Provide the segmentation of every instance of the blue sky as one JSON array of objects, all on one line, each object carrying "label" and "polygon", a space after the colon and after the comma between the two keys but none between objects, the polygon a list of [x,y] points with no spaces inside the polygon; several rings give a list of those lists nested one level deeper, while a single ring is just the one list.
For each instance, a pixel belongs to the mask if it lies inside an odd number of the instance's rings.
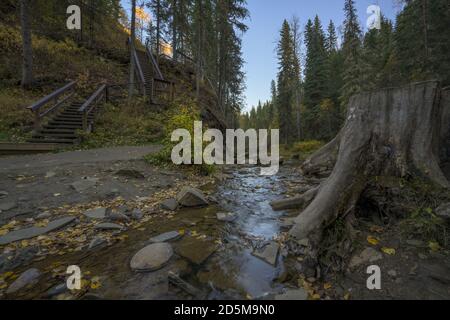
[{"label": "blue sky", "polygon": [[[257,104],[259,100],[264,101],[270,99],[270,83],[272,79],[276,79],[278,68],[277,59],[275,50],[281,26],[284,19],[289,19],[295,14],[299,19],[303,28],[308,19],[313,18],[318,14],[325,28],[328,24],[331,18],[337,27],[341,25],[344,19],[343,9],[345,0],[247,0],[251,16],[247,23],[249,29],[243,38],[243,49],[245,64],[244,70],[246,74],[246,88],[245,96],[246,105],[244,110],[248,111],[252,106]],[[361,25],[365,27],[367,18],[366,10],[370,4],[378,4],[386,17],[394,19],[398,9],[394,4],[394,0],[355,0]]]},{"label": "blue sky", "polygon": [[[317,13],[326,28],[331,18],[337,27],[341,26],[344,19],[343,9],[345,0],[247,0],[250,17],[247,21],[249,29],[243,37],[243,52],[246,63],[244,69],[246,76],[245,106],[244,110],[248,111],[252,106],[257,104],[259,100],[264,101],[270,99],[270,86],[271,80],[276,78],[278,66],[275,50],[281,26],[284,19],[290,19],[294,14],[298,17],[303,28],[309,18],[313,19]],[[398,9],[394,4],[395,0],[355,0],[361,25],[365,28],[367,17],[366,11],[369,5],[376,4],[380,6],[383,14],[393,20]],[[123,5],[129,12],[130,0],[122,0]]]}]

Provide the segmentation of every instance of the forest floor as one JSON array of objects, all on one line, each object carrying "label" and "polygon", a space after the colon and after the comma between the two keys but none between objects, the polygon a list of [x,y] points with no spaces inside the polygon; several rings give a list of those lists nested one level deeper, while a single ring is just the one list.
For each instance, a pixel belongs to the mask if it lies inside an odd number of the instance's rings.
[{"label": "forest floor", "polygon": [[[299,160],[287,160],[275,177],[263,177],[259,175],[259,168],[247,166],[229,166],[219,169],[209,177],[201,176],[187,169],[155,167],[144,161],[141,157],[159,151],[159,146],[111,148],[43,155],[5,157],[0,160],[0,237],[25,228],[41,228],[56,220],[69,216],[76,218],[71,224],[36,237],[0,245],[0,298],[105,299],[181,299],[185,298],[230,299],[284,299],[286,290],[296,299],[450,299],[449,250],[443,247],[430,247],[429,239],[413,238],[402,231],[400,222],[394,221],[387,226],[373,220],[361,221],[357,226],[357,237],[346,263],[351,263],[343,272],[333,272],[331,266],[322,266],[321,277],[304,263],[302,256],[290,256],[285,241],[285,233],[298,211],[276,212],[270,208],[270,201],[298,194],[298,189],[308,189],[320,183],[319,179],[302,177],[298,170]],[[179,236],[170,243],[175,253],[168,264],[158,271],[146,273],[135,273],[130,268],[130,258],[149,243],[149,239],[166,232],[178,232]],[[163,201],[176,195],[182,188],[186,186],[200,188],[211,204],[202,208],[170,210],[160,208]],[[98,222],[86,218],[85,212],[98,208],[108,208],[119,213],[125,213],[132,218],[114,221],[115,228],[98,230]],[[83,288],[79,291],[68,291],[64,286],[67,266],[79,265],[83,273]],[[378,265],[382,271],[381,290],[368,290],[366,284],[369,275],[365,272],[369,265]],[[28,279],[21,290],[7,292],[31,267],[40,270],[39,279]],[[199,296],[194,296],[171,282],[168,276],[169,271],[174,272],[198,291]],[[234,215],[228,222],[218,216],[224,211]]]}]

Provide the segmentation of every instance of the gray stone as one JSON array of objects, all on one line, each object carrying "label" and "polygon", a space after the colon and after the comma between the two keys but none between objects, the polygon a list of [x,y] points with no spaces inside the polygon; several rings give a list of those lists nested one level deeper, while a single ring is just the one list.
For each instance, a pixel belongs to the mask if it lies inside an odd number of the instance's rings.
[{"label": "gray stone", "polygon": [[92,209],[85,212],[84,215],[85,216],[90,219],[97,220],[102,220],[106,218],[108,212],[108,208],[95,208],[97,209]]},{"label": "gray stone", "polygon": [[176,208],[177,210],[179,204],[178,203],[176,199],[170,198],[172,199],[163,200],[165,201],[161,202],[160,207],[164,210],[172,211],[176,211]]},{"label": "gray stone", "polygon": [[358,255],[353,256],[349,264],[349,268],[354,268],[359,266],[363,264],[372,263],[381,260],[383,257],[381,253],[372,248],[369,247],[365,249]]},{"label": "gray stone", "polygon": [[407,240],[406,243],[411,246],[417,247],[421,247],[424,246],[424,242],[420,240],[410,239],[412,240]]},{"label": "gray stone", "polygon": [[303,288],[300,288],[296,289],[287,289],[284,293],[276,295],[274,298],[275,300],[279,300],[298,301],[303,301],[308,299],[308,293]]},{"label": "gray stone", "polygon": [[279,250],[279,244],[275,242],[270,242],[270,243],[263,247],[262,249],[256,250],[252,253],[255,256],[261,259],[274,266],[276,267]]},{"label": "gray stone", "polygon": [[169,232],[161,234],[155,237],[153,237],[148,241],[151,243],[161,243],[165,242],[174,241],[179,239],[183,236],[177,231],[171,231],[173,232]]},{"label": "gray stone", "polygon": [[8,211],[17,207],[17,203],[15,202],[3,202],[1,203],[0,204],[0,211]]},{"label": "gray stone", "polygon": [[220,212],[216,214],[216,216],[219,221],[228,222],[232,222],[236,220],[237,219],[237,215],[235,213],[225,212]]},{"label": "gray stone", "polygon": [[59,229],[71,223],[77,219],[73,216],[70,216],[62,218],[49,222],[47,226],[43,227],[35,227],[35,226],[28,228],[22,229],[15,231],[13,231],[5,235],[0,237],[0,245],[4,245],[13,242],[36,237]]},{"label": "gray stone", "polygon": [[185,207],[197,207],[206,206],[209,204],[206,198],[202,192],[198,189],[190,187],[184,187],[177,196],[177,200],[179,204]]},{"label": "gray stone", "polygon": [[51,218],[51,214],[48,212],[43,212],[36,216],[36,219],[39,220],[47,219]]},{"label": "gray stone", "polygon": [[36,255],[39,251],[39,248],[36,246],[28,247],[16,250],[13,252],[11,252],[0,254],[0,274],[9,271],[13,270],[24,264],[28,263],[33,260]]},{"label": "gray stone", "polygon": [[56,173],[52,171],[50,171],[46,173],[45,178],[46,178],[48,179],[56,176]]},{"label": "gray stone", "polygon": [[134,209],[131,214],[132,219],[140,221],[138,220],[141,220],[143,218],[143,214],[142,210],[141,210],[137,208],[138,209]]},{"label": "gray stone", "polygon": [[123,230],[126,229],[122,226],[117,224],[111,223],[102,223],[95,226],[96,231],[97,230]]},{"label": "gray stone", "polygon": [[114,212],[109,213],[108,215],[108,219],[112,221],[126,222],[130,221],[130,218],[124,214],[123,213],[112,211]]},{"label": "gray stone", "polygon": [[93,249],[101,246],[106,243],[106,240],[102,238],[98,237],[95,237],[90,243],[88,247],[88,250],[92,250]]},{"label": "gray stone", "polygon": [[47,291],[46,296],[49,298],[59,295],[68,291],[68,289],[66,283],[62,283],[62,284],[57,285],[53,287]]},{"label": "gray stone", "polygon": [[202,265],[217,249],[217,245],[211,241],[206,241],[198,239],[191,237],[186,237],[177,245],[176,250],[177,254],[185,258],[191,262],[197,265]]},{"label": "gray stone", "polygon": [[446,203],[444,204],[443,204],[436,209],[436,215],[446,220],[450,220],[450,203]]},{"label": "gray stone", "polygon": [[145,247],[135,254],[131,260],[130,265],[131,269],[135,271],[142,272],[152,272],[160,269],[164,267],[169,261],[173,255],[173,250],[170,244],[164,243],[156,243]]},{"label": "gray stone", "polygon": [[38,282],[41,275],[41,272],[37,269],[33,268],[26,271],[19,276],[8,288],[6,292],[6,294],[13,294],[27,287],[30,287],[34,285]]},{"label": "gray stone", "polygon": [[0,199],[6,198],[9,194],[8,192],[4,191],[0,191]]},{"label": "gray stone", "polygon": [[75,182],[71,184],[71,187],[77,191],[78,192],[83,192],[97,185],[98,181],[98,179],[96,178],[85,178],[83,179]]}]

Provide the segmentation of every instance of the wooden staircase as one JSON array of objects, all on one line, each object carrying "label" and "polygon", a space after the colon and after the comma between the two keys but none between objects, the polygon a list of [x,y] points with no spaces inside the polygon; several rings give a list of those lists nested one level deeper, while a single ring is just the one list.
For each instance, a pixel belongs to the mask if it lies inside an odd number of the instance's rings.
[{"label": "wooden staircase", "polygon": [[[79,136],[77,132],[79,130],[83,130],[83,113],[79,111],[79,110],[83,103],[73,103],[61,112],[50,119],[47,124],[33,134],[32,139],[27,141],[31,143],[50,143],[67,145],[79,143]],[[94,121],[95,117],[94,113],[88,116],[88,121]]]}]

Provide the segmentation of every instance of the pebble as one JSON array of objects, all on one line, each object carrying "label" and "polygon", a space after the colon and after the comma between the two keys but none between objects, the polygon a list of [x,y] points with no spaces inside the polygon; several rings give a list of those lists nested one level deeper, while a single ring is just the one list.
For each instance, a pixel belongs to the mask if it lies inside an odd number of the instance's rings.
[{"label": "pebble", "polygon": [[122,226],[117,224],[111,223],[101,223],[95,226],[96,231],[97,230],[123,230],[126,229]]}]

